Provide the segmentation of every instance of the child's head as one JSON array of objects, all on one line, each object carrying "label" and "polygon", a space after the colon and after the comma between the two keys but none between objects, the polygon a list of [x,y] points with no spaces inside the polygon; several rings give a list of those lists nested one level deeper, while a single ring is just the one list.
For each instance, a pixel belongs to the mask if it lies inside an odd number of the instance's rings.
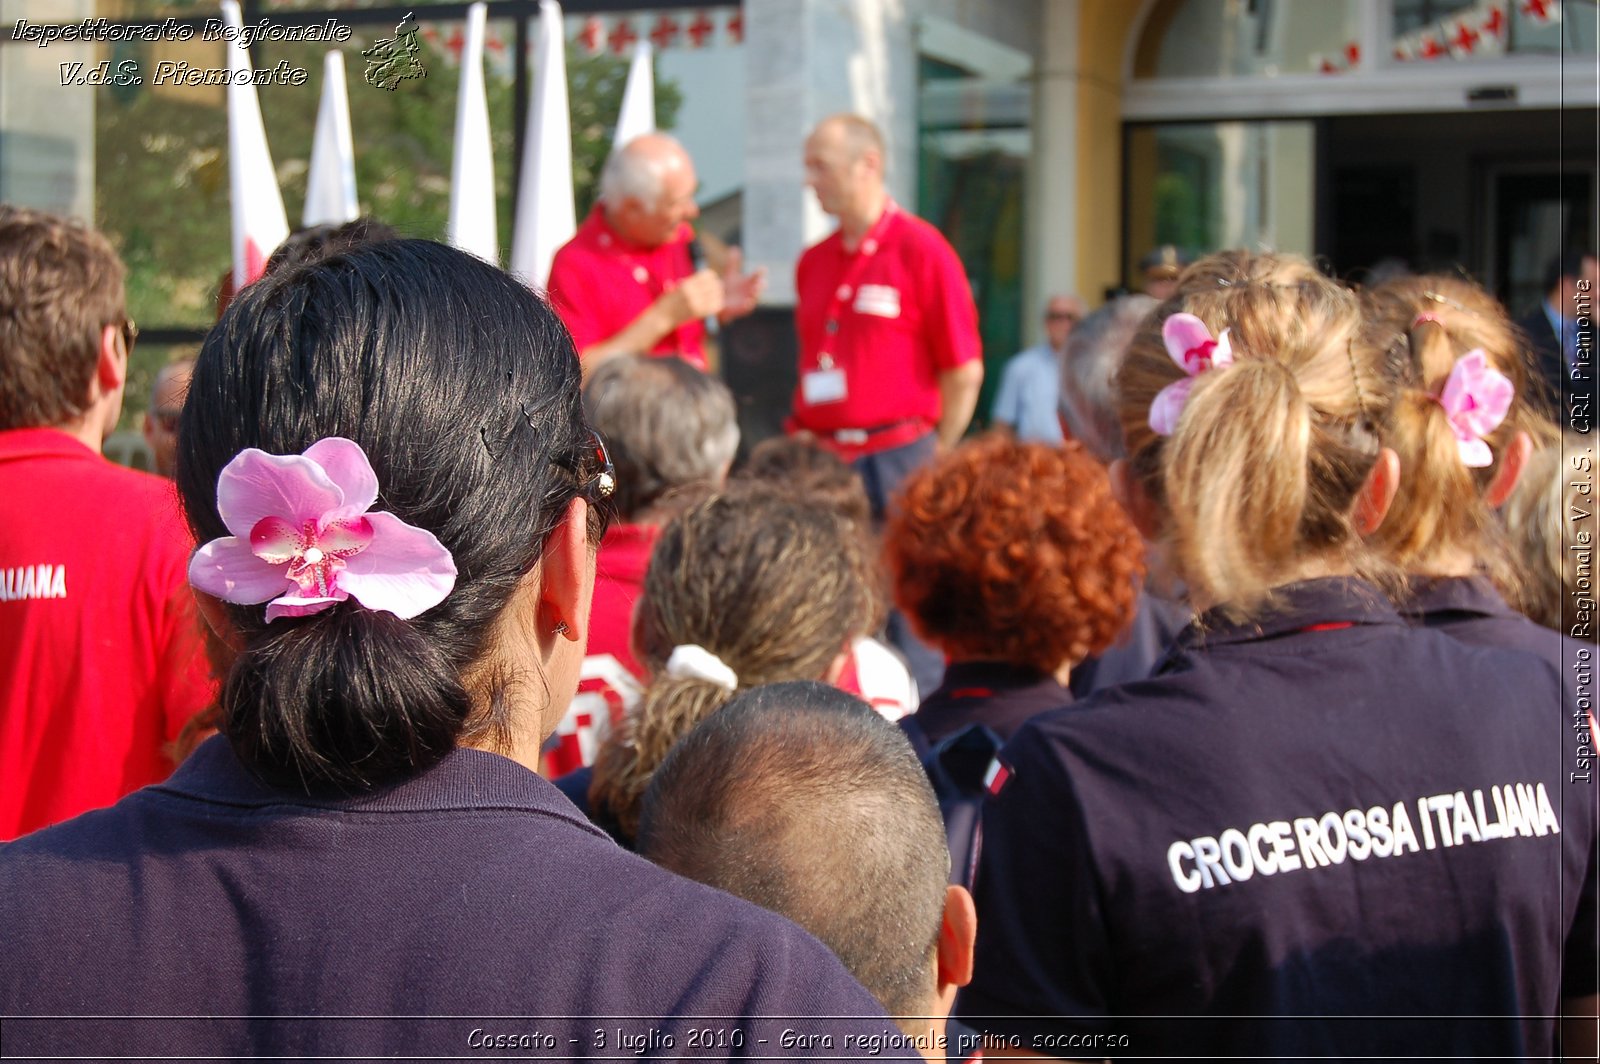
[{"label": "child's head", "polygon": [[1157,310],[1136,333],[1118,380],[1122,426],[1129,457],[1117,473],[1131,506],[1167,549],[1170,562],[1198,605],[1229,604],[1246,611],[1262,603],[1273,587],[1312,576],[1345,573],[1380,577],[1384,568],[1363,546],[1362,533],[1382,515],[1382,498],[1369,498],[1369,480],[1392,483],[1392,477],[1370,478],[1382,451],[1376,427],[1384,421],[1380,360],[1354,342],[1361,319],[1357,298],[1299,257],[1231,251],[1210,256],[1186,270],[1176,297]]},{"label": "child's head", "polygon": [[1130,622],[1143,569],[1141,537],[1113,497],[1105,469],[1074,441],[1059,447],[1020,443],[1005,435],[991,435],[965,444],[910,476],[889,518],[885,539],[895,598],[921,636],[958,661],[987,660],[1029,665],[1049,674],[1104,650]]},{"label": "child's head", "polygon": [[856,529],[826,509],[785,499],[765,488],[745,487],[709,498],[683,511],[664,526],[654,547],[634,620],[633,649],[652,679],[640,703],[609,738],[597,757],[591,799],[598,813],[613,817],[630,837],[636,829],[639,801],[654,771],[671,746],[696,723],[725,704],[737,689],[789,680],[827,680],[852,639],[870,632],[879,618],[871,571]]},{"label": "child's head", "polygon": [[[1402,483],[1385,521],[1371,537],[1372,545],[1406,573],[1441,576],[1466,575],[1478,563],[1492,566],[1506,558],[1491,511],[1508,496],[1529,448],[1530,406],[1522,399],[1525,381],[1524,354],[1515,330],[1499,303],[1473,283],[1443,275],[1398,278],[1363,293],[1365,325],[1358,343],[1386,366],[1391,397],[1382,431],[1384,444],[1398,454]],[[1488,428],[1509,392],[1511,397],[1502,419]],[[1492,405],[1487,418],[1475,415]]]}]

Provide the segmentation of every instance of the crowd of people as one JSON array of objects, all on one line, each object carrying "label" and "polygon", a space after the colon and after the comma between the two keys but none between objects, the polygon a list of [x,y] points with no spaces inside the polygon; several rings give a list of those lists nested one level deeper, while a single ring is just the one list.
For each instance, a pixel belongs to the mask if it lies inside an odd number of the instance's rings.
[{"label": "crowd of people", "polygon": [[595,210],[555,261],[548,300],[473,256],[369,222],[297,235],[225,306],[196,359],[162,369],[144,426],[162,477],[112,466],[98,452],[121,410],[132,343],[121,264],[107,239],[80,222],[0,206],[0,869],[0,1005],[8,1054],[93,1056],[469,1056],[880,1059],[1463,1056],[1595,1059],[1600,978],[1600,801],[1593,777],[1592,433],[1562,435],[1555,417],[1592,399],[1594,257],[1573,255],[1552,268],[1545,305],[1522,323],[1462,276],[1407,276],[1349,287],[1292,254],[1160,250],[1144,262],[1148,290],[1093,310],[1064,292],[1045,304],[1045,342],[1008,366],[989,433],[969,437],[983,366],[970,287],[948,242],[886,194],[881,135],[857,115],[821,122],[804,146],[807,181],[839,228],[797,263],[798,383],[787,437],[741,441],[734,397],[706,367],[711,325],[751,311],[766,279],[729,253],[707,266],[694,239],[693,163],[671,137],[650,133],[613,153]]}]

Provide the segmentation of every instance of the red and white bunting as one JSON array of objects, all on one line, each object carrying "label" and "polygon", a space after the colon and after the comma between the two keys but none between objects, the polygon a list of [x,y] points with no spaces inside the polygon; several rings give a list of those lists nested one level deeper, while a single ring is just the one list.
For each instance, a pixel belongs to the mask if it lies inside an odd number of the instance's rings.
[{"label": "red and white bunting", "polygon": [[705,46],[712,37],[717,27],[705,10],[699,10],[685,29],[685,34],[689,41],[690,48],[699,48]]},{"label": "red and white bunting", "polygon": [[1482,18],[1479,27],[1487,45],[1493,42],[1503,49],[1506,41],[1509,21],[1506,0],[1493,0],[1480,8]]},{"label": "red and white bunting", "polygon": [[656,53],[677,48],[698,49],[722,44],[737,45],[743,42],[744,24],[741,8],[729,7],[724,15],[716,8],[695,9],[691,15],[685,12],[638,12],[625,16],[588,16],[572,39],[590,55],[608,51],[620,56],[629,55],[640,40],[648,41]]},{"label": "red and white bunting", "polygon": [[622,18],[616,22],[607,38],[609,48],[615,54],[620,56],[630,53],[638,39],[638,35],[634,30],[630,19]]},{"label": "red and white bunting", "polygon": [[1456,58],[1468,58],[1478,54],[1482,36],[1477,27],[1478,19],[1474,14],[1448,21],[1445,25],[1444,37],[1451,55]]},{"label": "red and white bunting", "polygon": [[679,23],[668,14],[662,14],[656,20],[649,31],[648,36],[651,44],[655,50],[660,51],[672,47],[676,42],[681,31]]},{"label": "red and white bunting", "polygon": [[598,54],[605,49],[606,31],[603,21],[599,17],[590,16],[585,21],[581,30],[575,39],[589,54]]},{"label": "red and white bunting", "polygon": [[1543,24],[1548,24],[1561,21],[1562,15],[1562,5],[1560,0],[1518,0],[1520,12],[1533,21]]}]

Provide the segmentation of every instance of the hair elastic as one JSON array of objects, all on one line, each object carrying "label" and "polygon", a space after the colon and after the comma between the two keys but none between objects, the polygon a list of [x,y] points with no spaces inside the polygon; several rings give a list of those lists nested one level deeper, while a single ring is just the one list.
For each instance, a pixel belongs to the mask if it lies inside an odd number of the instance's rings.
[{"label": "hair elastic", "polygon": [[680,644],[673,649],[667,660],[664,671],[667,676],[680,679],[698,679],[720,686],[731,692],[738,689],[738,675],[715,654],[698,645],[692,644]]}]

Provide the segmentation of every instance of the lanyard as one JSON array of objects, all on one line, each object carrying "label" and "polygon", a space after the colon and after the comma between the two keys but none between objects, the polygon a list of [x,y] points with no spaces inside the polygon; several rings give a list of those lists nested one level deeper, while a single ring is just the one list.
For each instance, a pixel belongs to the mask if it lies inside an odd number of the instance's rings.
[{"label": "lanyard", "polygon": [[898,208],[893,199],[888,199],[880,217],[868,231],[848,265],[830,300],[825,315],[822,349],[818,357],[818,366],[825,371],[834,367],[832,348],[839,330],[840,319],[846,303],[855,293],[856,284],[871,258],[880,248],[884,235]]}]

